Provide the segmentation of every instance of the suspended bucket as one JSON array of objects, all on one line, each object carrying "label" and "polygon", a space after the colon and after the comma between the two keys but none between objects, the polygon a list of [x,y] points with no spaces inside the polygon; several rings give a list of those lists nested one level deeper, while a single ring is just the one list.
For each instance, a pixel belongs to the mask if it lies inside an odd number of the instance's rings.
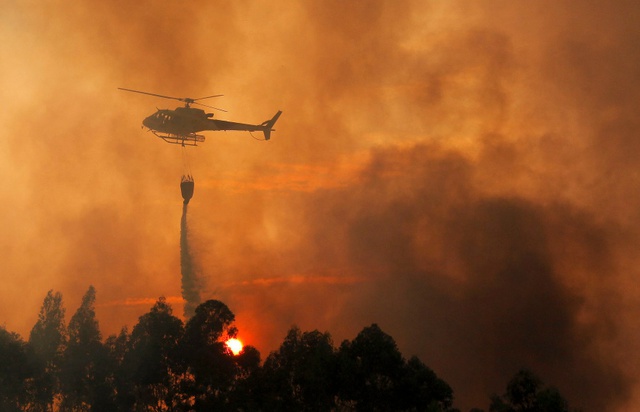
[{"label": "suspended bucket", "polygon": [[193,195],[194,191],[194,181],[191,175],[184,175],[181,180],[180,187],[182,196],[184,200],[184,205],[188,204]]}]

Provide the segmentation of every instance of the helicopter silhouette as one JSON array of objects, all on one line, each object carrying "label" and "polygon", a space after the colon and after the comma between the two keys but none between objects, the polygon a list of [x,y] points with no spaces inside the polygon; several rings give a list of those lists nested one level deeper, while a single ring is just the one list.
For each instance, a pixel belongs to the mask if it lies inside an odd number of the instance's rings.
[{"label": "helicopter silhouette", "polygon": [[283,111],[278,111],[271,119],[257,125],[213,119],[213,113],[207,113],[202,109],[190,107],[195,104],[225,112],[227,111],[198,102],[200,100],[223,96],[215,95],[197,98],[183,98],[167,96],[124,88],[117,88],[120,90],[154,96],[169,99],[185,102],[185,107],[178,107],[174,110],[164,109],[159,109],[153,114],[145,118],[142,122],[143,126],[149,129],[155,135],[168,143],[175,144],[194,146],[205,141],[205,137],[197,133],[204,131],[225,131],[232,130],[253,132],[258,131],[263,132],[265,140],[269,140],[274,125]]}]

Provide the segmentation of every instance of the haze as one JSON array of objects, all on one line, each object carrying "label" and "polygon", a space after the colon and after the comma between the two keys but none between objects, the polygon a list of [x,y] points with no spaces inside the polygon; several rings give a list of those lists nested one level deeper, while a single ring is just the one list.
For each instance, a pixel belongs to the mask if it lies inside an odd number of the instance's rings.
[{"label": "haze", "polygon": [[69,314],[73,312],[90,284],[97,289],[98,316],[104,336],[131,325],[162,295],[181,313],[180,241],[182,148],[166,144],[140,128],[140,121],[158,108],[175,108],[179,102],[122,92],[118,86],[184,98],[223,94],[213,105],[229,110],[216,118],[257,124],[284,110],[270,142],[257,142],[247,132],[206,133],[206,143],[187,150],[196,187],[189,209],[190,247],[200,270],[201,299],[222,299],[236,315],[242,341],[258,348],[264,356],[277,347],[291,325],[331,332],[335,342],[351,338],[373,321],[395,338],[404,356],[417,355],[453,388],[458,408],[483,407],[520,367],[528,366],[584,410],[632,410],[640,407],[638,376],[640,188],[639,140],[640,7],[636,2],[560,1],[324,1],[100,2],[9,1],[0,15],[0,102],[0,172],[2,176],[0,323],[27,338],[47,290],[61,291]]}]

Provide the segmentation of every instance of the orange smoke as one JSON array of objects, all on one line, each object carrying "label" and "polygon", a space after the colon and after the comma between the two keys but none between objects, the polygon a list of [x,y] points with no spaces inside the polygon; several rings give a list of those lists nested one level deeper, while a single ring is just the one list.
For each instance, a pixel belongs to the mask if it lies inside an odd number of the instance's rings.
[{"label": "orange smoke", "polygon": [[183,172],[180,150],[139,129],[141,120],[157,108],[175,108],[171,101],[124,98],[117,86],[174,96],[226,95],[219,103],[230,112],[215,117],[256,124],[281,109],[285,112],[269,142],[257,142],[245,133],[208,133],[205,143],[189,151],[193,174],[201,184],[189,207],[191,245],[199,262],[202,298],[220,297],[236,314],[244,339],[265,354],[278,347],[290,326],[331,331],[335,342],[353,338],[363,326],[376,322],[396,339],[405,356],[418,355],[454,388],[458,408],[486,407],[489,393],[499,392],[517,369],[526,365],[567,394],[571,404],[605,410],[639,410],[640,390],[636,382],[638,333],[640,210],[638,95],[640,6],[634,1],[573,3],[552,1],[344,2],[224,2],[184,3],[115,0],[96,7],[95,2],[53,0],[37,8],[26,2],[8,2],[0,16],[0,37],[3,41],[0,84],[4,138],[0,140],[1,212],[4,281],[0,293],[0,323],[28,337],[47,289],[60,290],[70,314],[89,284],[96,286],[98,315],[105,336],[137,321],[146,308],[126,296],[178,296],[181,291],[178,222],[180,197],[175,184]]}]

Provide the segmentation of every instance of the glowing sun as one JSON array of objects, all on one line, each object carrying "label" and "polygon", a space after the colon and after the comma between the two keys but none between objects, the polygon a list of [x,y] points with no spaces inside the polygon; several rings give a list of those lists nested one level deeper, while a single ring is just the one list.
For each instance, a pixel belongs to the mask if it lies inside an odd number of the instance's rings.
[{"label": "glowing sun", "polygon": [[226,345],[231,351],[234,355],[238,355],[242,350],[243,348],[243,344],[240,340],[233,338],[226,341]]}]

